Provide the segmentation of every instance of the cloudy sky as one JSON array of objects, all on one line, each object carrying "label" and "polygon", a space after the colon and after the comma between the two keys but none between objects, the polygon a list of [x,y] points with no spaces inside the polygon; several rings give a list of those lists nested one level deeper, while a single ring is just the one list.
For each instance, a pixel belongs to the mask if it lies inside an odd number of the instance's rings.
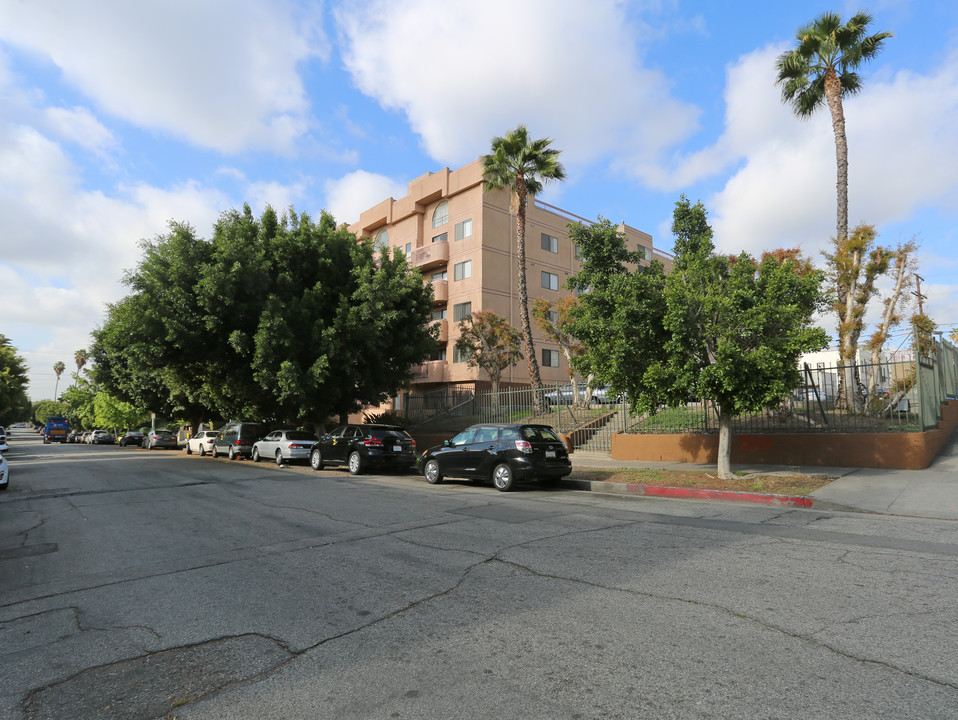
[{"label": "cloudy sky", "polygon": [[[220,212],[249,203],[258,215],[266,204],[314,214],[325,208],[345,223],[385,197],[405,195],[405,183],[425,172],[460,167],[488,151],[490,139],[523,123],[562,150],[568,181],[548,188],[542,199],[582,216],[622,221],[651,233],[658,248],[671,251],[671,211],[681,192],[706,204],[722,252],[798,246],[817,259],[835,231],[835,144],[827,111],[801,122],[782,103],[774,79],[774,59],[791,45],[797,28],[829,9],[848,17],[861,7],[838,0],[832,4],[663,0],[228,0],[86,0],[82,2],[0,0],[0,283],[4,309],[0,328],[28,359],[33,400],[53,397],[57,359],[74,369],[73,356],[104,317],[105,304],[123,296],[122,273],[139,261],[138,240],[164,233],[170,220],[189,222],[206,237]],[[876,0],[873,29],[894,32],[881,55],[863,70],[864,90],[845,104],[850,154],[850,226],[866,221],[877,226],[882,244],[918,238],[926,311],[946,330],[958,324],[958,161],[958,5],[950,0]]]}]

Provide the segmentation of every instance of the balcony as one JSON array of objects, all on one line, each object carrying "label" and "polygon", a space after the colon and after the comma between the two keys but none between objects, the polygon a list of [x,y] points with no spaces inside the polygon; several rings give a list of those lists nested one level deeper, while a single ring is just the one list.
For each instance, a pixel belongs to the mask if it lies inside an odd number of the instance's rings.
[{"label": "balcony", "polygon": [[434,304],[444,304],[448,302],[448,281],[442,280],[439,280],[432,282],[434,298]]},{"label": "balcony", "polygon": [[432,323],[439,327],[438,341],[441,343],[446,343],[448,340],[448,322],[445,318]]},{"label": "balcony", "polygon": [[411,254],[410,259],[410,265],[423,271],[448,263],[449,255],[449,248],[448,241],[439,241],[414,250]]},{"label": "balcony", "polygon": [[413,366],[413,378],[414,382],[427,382],[431,383],[444,382],[446,374],[447,361],[440,360],[438,361],[428,361],[418,366]]}]

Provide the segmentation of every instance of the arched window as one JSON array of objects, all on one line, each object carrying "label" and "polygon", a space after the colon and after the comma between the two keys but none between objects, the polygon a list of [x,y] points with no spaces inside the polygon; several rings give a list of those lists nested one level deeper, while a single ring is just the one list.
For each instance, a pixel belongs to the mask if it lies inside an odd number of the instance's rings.
[{"label": "arched window", "polygon": [[432,227],[435,228],[442,226],[448,222],[448,201],[442,201],[437,207],[433,214]]},{"label": "arched window", "polygon": [[387,253],[390,246],[389,243],[389,235],[388,231],[384,229],[379,232],[375,237],[374,244],[374,249],[378,254],[383,255]]}]

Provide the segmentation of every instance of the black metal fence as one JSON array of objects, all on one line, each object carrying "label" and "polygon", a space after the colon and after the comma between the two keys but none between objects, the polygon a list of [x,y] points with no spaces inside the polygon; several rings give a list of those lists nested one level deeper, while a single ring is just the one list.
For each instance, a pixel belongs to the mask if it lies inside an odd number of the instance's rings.
[{"label": "black metal fence", "polygon": [[[933,429],[941,416],[941,402],[958,396],[958,350],[947,341],[938,342],[933,357],[916,359],[912,353],[898,353],[890,359],[876,363],[861,362],[843,366],[836,363],[815,363],[802,366],[802,383],[788,396],[760,411],[739,416],[733,420],[733,432],[755,434],[789,433],[906,432]],[[474,392],[468,387],[452,387],[436,393],[406,396],[405,413],[409,426],[455,431],[477,422],[540,422],[554,426],[557,431],[571,435],[579,450],[606,452],[611,451],[611,436],[616,433],[718,433],[718,416],[711,402],[691,403],[650,414],[634,414],[628,405],[599,394],[588,403],[581,385],[575,395],[570,385],[547,386],[538,404],[531,388],[509,388],[497,392]]]}]

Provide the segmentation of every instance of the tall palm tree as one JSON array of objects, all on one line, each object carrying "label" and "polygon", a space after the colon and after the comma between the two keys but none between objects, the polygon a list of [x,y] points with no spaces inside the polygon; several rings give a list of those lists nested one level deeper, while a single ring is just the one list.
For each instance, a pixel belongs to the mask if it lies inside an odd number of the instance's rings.
[{"label": "tall palm tree", "polygon": [[86,365],[89,358],[89,354],[86,349],[81,349],[76,351],[74,359],[77,367],[77,382],[78,382],[82,368]]},{"label": "tall palm tree", "polygon": [[552,138],[530,140],[526,126],[521,125],[503,137],[494,137],[491,146],[491,153],[483,157],[485,188],[489,191],[508,189],[512,192],[512,208],[516,215],[517,262],[518,293],[520,308],[520,329],[523,335],[530,377],[534,390],[534,407],[539,411],[544,404],[542,383],[535,351],[529,310],[526,271],[525,231],[526,227],[526,206],[528,197],[537,195],[542,189],[544,180],[563,180],[566,172],[557,159],[561,151],[550,147]]},{"label": "tall palm tree", "polygon": [[826,103],[831,113],[836,147],[837,173],[837,243],[843,243],[848,235],[847,181],[848,155],[842,97],[859,93],[862,83],[856,71],[861,64],[877,55],[885,39],[893,36],[890,32],[882,32],[869,36],[865,34],[872,16],[865,12],[859,12],[843,25],[838,13],[826,12],[812,23],[800,28],[796,34],[797,46],[793,49],[782,53],[777,60],[777,83],[781,85],[783,102],[789,103],[800,118],[809,117],[819,107]]},{"label": "tall palm tree", "polygon": [[66,367],[63,361],[58,361],[54,364],[53,369],[57,377],[54,396],[54,400],[57,400],[58,386],[61,375],[65,370]]}]

